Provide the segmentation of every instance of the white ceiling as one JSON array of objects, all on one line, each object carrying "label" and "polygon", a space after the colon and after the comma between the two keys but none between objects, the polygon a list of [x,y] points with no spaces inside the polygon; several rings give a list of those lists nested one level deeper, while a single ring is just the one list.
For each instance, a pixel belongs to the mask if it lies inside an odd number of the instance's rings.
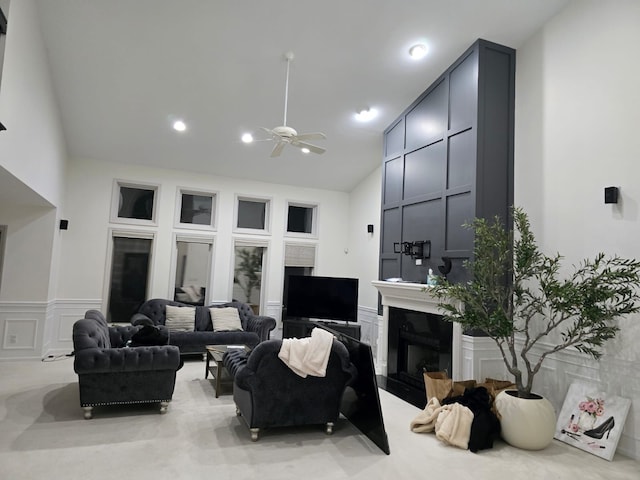
[{"label": "white ceiling", "polygon": [[[285,184],[349,191],[382,162],[382,131],[462,53],[479,37],[517,48],[566,4],[568,0],[269,0],[37,0],[70,156],[178,169]],[[325,155],[302,154],[298,149],[288,147],[280,158],[270,159],[271,142],[243,145],[238,139],[244,131],[283,124],[285,67],[284,52],[296,54],[291,66],[287,123],[300,132],[323,131],[328,140],[315,142],[327,148]],[[421,38],[429,44],[431,52],[421,63],[408,59],[407,49]],[[366,126],[352,119],[356,110],[366,106],[376,107],[381,115]],[[190,127],[181,135],[170,128],[171,118],[182,117]]]}]

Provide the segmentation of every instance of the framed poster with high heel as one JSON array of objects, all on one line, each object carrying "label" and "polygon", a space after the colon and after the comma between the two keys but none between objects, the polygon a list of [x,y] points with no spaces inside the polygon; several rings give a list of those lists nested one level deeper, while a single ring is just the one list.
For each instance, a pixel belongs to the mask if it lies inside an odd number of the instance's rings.
[{"label": "framed poster with high heel", "polygon": [[608,394],[602,391],[596,386],[574,381],[569,388],[562,408],[558,417],[555,438],[569,444],[610,461],[613,459],[631,404],[632,400]]}]

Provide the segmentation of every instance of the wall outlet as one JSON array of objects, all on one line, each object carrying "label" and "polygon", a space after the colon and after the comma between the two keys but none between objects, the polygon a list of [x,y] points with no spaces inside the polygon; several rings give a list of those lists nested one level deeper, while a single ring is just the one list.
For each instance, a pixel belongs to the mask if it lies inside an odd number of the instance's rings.
[{"label": "wall outlet", "polygon": [[422,259],[416,259],[415,262],[416,265],[418,266],[422,265]]},{"label": "wall outlet", "polygon": [[15,334],[11,334],[8,336],[8,340],[9,344],[16,344],[17,342],[17,335]]}]

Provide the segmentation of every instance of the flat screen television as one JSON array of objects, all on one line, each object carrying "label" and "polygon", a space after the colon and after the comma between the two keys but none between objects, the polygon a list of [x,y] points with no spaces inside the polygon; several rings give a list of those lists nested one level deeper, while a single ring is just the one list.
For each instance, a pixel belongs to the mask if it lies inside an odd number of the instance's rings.
[{"label": "flat screen television", "polygon": [[312,318],[317,319],[340,320],[348,322],[356,322],[358,306],[358,278],[348,278],[312,276],[300,276],[292,275],[288,277],[286,306],[288,317]]}]

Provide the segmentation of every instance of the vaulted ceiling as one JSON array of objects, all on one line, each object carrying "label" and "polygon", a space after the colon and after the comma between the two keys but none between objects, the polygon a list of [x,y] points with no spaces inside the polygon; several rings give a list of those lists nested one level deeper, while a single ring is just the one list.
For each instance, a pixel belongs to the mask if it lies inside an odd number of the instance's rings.
[{"label": "vaulted ceiling", "polygon": [[[93,159],[152,166],[348,192],[381,163],[383,130],[478,37],[517,48],[566,4],[568,0],[269,0],[37,0],[40,18],[70,157],[77,159]],[[274,127],[283,124],[285,69],[284,53],[290,51],[296,55],[291,65],[287,124],[302,132],[324,131],[328,139],[315,142],[328,150],[324,155],[305,154],[288,147],[279,158],[270,158],[272,142],[241,143],[240,135],[249,130],[259,135],[259,126]],[[409,46],[423,40],[431,51],[422,61],[409,59]],[[379,115],[369,123],[357,123],[353,113],[365,107],[377,108]],[[170,125],[177,117],[186,121],[187,131],[175,132]]]}]

